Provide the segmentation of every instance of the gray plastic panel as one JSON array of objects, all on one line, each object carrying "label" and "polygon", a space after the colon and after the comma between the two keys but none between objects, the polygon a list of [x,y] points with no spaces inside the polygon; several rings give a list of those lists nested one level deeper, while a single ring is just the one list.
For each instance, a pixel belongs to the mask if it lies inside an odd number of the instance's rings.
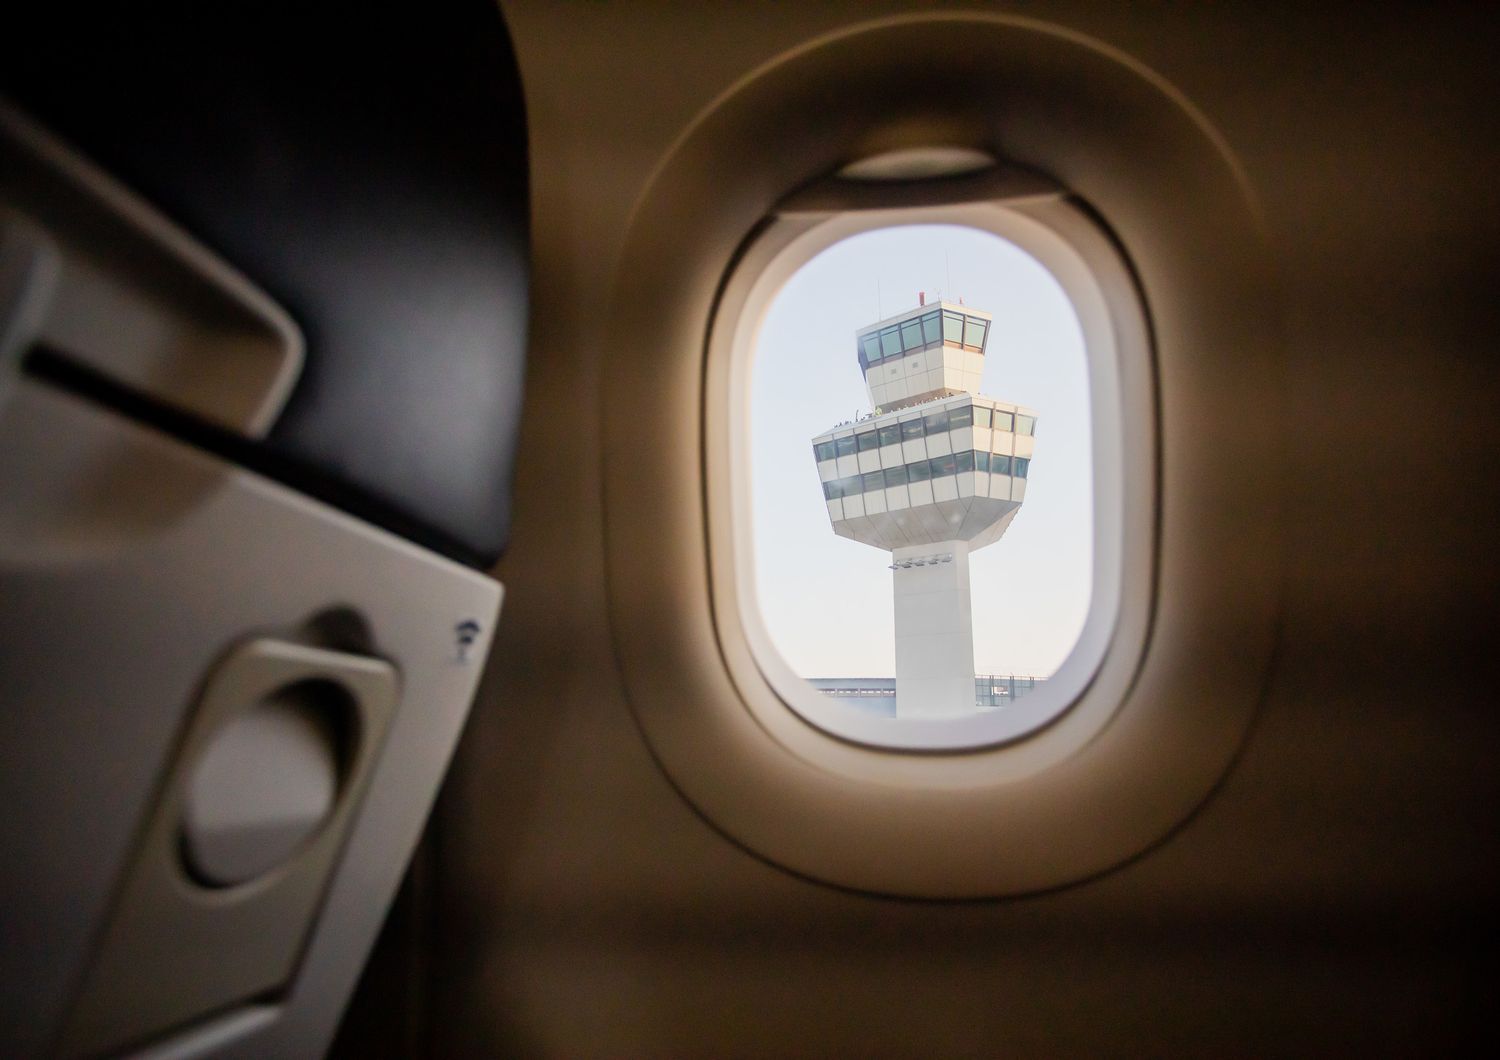
[{"label": "gray plastic panel", "polygon": [[[0,798],[8,811],[0,817],[0,907],[6,910],[6,942],[0,952],[0,1055],[41,1056],[55,1043],[153,807],[206,676],[229,647],[255,635],[314,641],[330,627],[311,620],[332,610],[367,632],[367,653],[390,661],[401,673],[402,695],[294,978],[265,1002],[278,1008],[277,1019],[241,1021],[245,1047],[262,1055],[317,1055],[325,1046],[410,855],[465,718],[499,606],[500,588],[493,580],[94,406],[22,378],[0,408],[0,758]],[[456,627],[472,620],[479,628],[470,650],[461,655]]]}]

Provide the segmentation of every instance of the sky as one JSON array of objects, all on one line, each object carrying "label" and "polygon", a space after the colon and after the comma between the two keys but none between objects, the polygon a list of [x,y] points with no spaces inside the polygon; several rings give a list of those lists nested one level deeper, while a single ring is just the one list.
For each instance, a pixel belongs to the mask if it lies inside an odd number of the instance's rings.
[{"label": "sky", "polygon": [[752,370],[751,443],[754,560],[760,604],[768,633],[794,672],[804,677],[893,677],[894,629],[890,552],[834,535],[810,446],[812,437],[871,409],[854,349],[856,329],[918,305],[918,291],[989,311],[994,317],[980,393],[1037,410],[1036,445],[1024,504],[1001,540],[970,555],[976,673],[1048,677],[1060,666],[1076,641],[1087,613],[1092,575],[1092,493],[1087,368],[1081,331],[1069,299],[1049,272],[1021,249],[986,232],[950,224],[887,228],[858,235],[832,246],[804,266],[776,296],[762,324]]}]

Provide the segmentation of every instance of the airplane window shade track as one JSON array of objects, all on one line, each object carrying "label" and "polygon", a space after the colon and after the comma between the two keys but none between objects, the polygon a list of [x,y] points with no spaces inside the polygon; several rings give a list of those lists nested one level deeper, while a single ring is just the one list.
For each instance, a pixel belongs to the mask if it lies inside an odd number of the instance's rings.
[{"label": "airplane window shade track", "polygon": [[[1057,887],[1116,867],[1167,834],[1193,812],[1227,770],[1255,712],[1271,642],[1274,586],[1256,577],[1273,545],[1263,526],[1222,536],[1241,503],[1276,508],[1266,424],[1229,437],[1212,427],[1216,452],[1243,451],[1246,474],[1233,501],[1188,462],[1163,459],[1162,436],[1232,421],[1247,392],[1269,393],[1275,343],[1262,289],[1245,278],[1270,275],[1253,203],[1205,122],[1138,69],[1065,34],[1004,18],[913,15],[841,31],[765,66],[705,113],[658,170],[633,220],[608,327],[620,340],[605,363],[604,470],[612,629],[634,712],[662,767],[699,811],[748,848],[805,876],[863,890],[928,898],[997,896]],[[1086,350],[1093,513],[1093,577],[1079,641],[1051,679],[1014,688],[961,658],[945,662],[950,710],[896,724],[873,708],[889,686],[847,688],[843,705],[807,685],[764,630],[749,534],[754,521],[753,354],[772,302],[802,266],[844,240],[911,225],[965,225],[1016,244],[1051,273],[1071,301]],[[985,394],[978,358],[1003,338],[999,316],[945,294],[935,305],[870,286],[840,345],[863,408],[833,414],[796,444],[820,530],[887,551],[898,626],[902,580],[937,582],[962,611],[962,548],[946,545],[950,525],[929,528],[943,547],[902,544],[889,499],[901,491],[975,488],[984,458],[995,481],[997,416],[1014,446],[998,454],[1012,488],[1037,501],[1048,473],[1049,409]],[[1169,196],[1149,195],[1165,159],[1190,159],[1200,181]],[[1189,657],[1218,659],[1216,711],[1203,713]],[[1241,559],[1204,569],[1195,545],[1228,540]],[[656,503],[649,514],[629,501],[649,485]],[[891,381],[922,359],[922,384]],[[956,55],[945,44],[961,28],[968,46]],[[1234,365],[1228,389],[1209,364]],[[901,712],[901,658],[898,646],[894,701]],[[992,445],[975,445],[985,415]],[[1158,385],[1169,369],[1179,389]],[[673,232],[669,257],[658,233]]]}]

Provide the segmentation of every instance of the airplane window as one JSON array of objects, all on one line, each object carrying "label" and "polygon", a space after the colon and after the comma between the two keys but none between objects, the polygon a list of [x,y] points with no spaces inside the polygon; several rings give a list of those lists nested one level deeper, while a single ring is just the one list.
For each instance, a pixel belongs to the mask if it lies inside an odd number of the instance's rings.
[{"label": "airplane window", "polygon": [[[750,411],[750,505],[754,583],[765,632],[793,674],[839,688],[819,697],[894,725],[1013,710],[1063,665],[1085,625],[1093,588],[1093,475],[1088,364],[1078,317],[1057,279],[1025,251],[989,232],[955,225],[910,225],[868,231],[833,244],[794,272],[768,305],[754,350]],[[902,464],[819,483],[818,461],[925,438],[950,453],[904,451]],[[866,375],[864,364],[940,342],[982,354],[982,363],[945,361],[918,371]],[[1036,416],[1049,418],[1048,444],[1033,451]],[[853,418],[855,438],[828,436]],[[1024,409],[1018,414],[993,408],[992,398]],[[883,328],[848,344],[875,321]],[[986,343],[993,328],[1003,341]]]}]

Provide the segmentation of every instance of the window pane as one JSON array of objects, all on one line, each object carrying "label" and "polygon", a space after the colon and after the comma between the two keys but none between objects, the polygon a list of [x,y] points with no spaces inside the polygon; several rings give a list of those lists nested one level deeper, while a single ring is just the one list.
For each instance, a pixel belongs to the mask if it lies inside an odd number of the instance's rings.
[{"label": "window pane", "polygon": [[1014,459],[1015,477],[1027,478],[1030,459],[1018,457]]},{"label": "window pane", "polygon": [[815,445],[816,460],[820,462],[836,458],[836,448],[832,442],[820,442]]},{"label": "window pane", "polygon": [[944,311],[943,316],[943,333],[945,341],[956,343],[962,343],[963,319],[961,315]]},{"label": "window pane", "polygon": [[884,356],[893,356],[901,353],[901,344],[899,334],[899,329],[894,326],[883,330],[880,334],[881,348]]},{"label": "window pane", "polygon": [[924,343],[930,344],[941,342],[941,333],[940,314],[935,311],[921,318]]},{"label": "window pane", "polygon": [[856,451],[856,443],[852,436],[835,438],[836,451],[838,456],[844,456],[853,455]]},{"label": "window pane", "polygon": [[[1058,285],[1027,255],[1002,247],[994,265],[969,253],[961,225],[866,232],[821,254],[787,288],[801,282],[796,298],[763,308],[754,362],[715,376],[749,385],[750,449],[731,438],[730,482],[749,491],[752,504],[716,505],[715,547],[751,564],[733,575],[757,591],[734,594],[752,625],[757,601],[768,638],[787,663],[766,670],[837,679],[838,688],[780,688],[794,708],[806,704],[809,719],[841,737],[897,748],[909,721],[915,742],[928,747],[927,718],[958,717],[972,706],[1009,707],[1008,696],[987,692],[990,673],[1088,674],[1098,644],[1107,644],[1112,616],[1089,617],[1090,590],[1103,584],[1107,606],[1121,594],[1091,566],[1096,541],[1113,542],[1114,526],[1093,526],[1090,413],[1089,366],[1075,317]],[[979,674],[945,697],[910,679],[896,708],[893,621],[910,630],[917,609],[895,595],[894,553],[925,559],[947,540],[985,541],[986,554],[970,564],[972,616],[944,625],[957,646],[952,655]],[[1019,402],[1069,425],[1077,444],[1044,453],[1041,484],[1013,521],[1010,516],[1028,481],[1011,486],[1015,452],[1031,456],[1032,437],[1015,443]],[[1008,362],[991,387],[975,386],[973,358],[958,355],[966,342],[985,344],[996,327]],[[973,306],[933,302],[928,276],[951,242],[956,251],[953,276]],[[925,303],[885,319],[872,298],[877,281],[911,290],[929,287]],[[901,362],[948,349],[963,379],[917,380]],[[995,487],[955,502],[957,479],[969,480],[993,475]],[[846,435],[835,482],[829,484],[830,462],[807,463],[809,447],[821,458]],[[1029,724],[1013,713],[966,722],[973,730]],[[809,311],[828,326],[831,340],[806,345]],[[1091,653],[1059,672],[1080,629],[1089,631],[1077,650]],[[1104,426],[1131,409],[1112,407],[1109,391]],[[743,395],[731,392],[718,397],[733,402],[735,423]],[[732,325],[735,336],[752,332],[747,318]],[[1107,482],[1099,495],[1111,503],[1118,492]],[[846,725],[851,709],[869,714]],[[890,241],[889,257],[871,250]],[[733,520],[747,516],[749,534]],[[973,232],[976,245],[994,237]],[[962,701],[978,685],[974,704]]]},{"label": "window pane", "polygon": [[1018,414],[1017,419],[1017,433],[1024,435],[1033,435],[1036,420],[1034,416]]}]

